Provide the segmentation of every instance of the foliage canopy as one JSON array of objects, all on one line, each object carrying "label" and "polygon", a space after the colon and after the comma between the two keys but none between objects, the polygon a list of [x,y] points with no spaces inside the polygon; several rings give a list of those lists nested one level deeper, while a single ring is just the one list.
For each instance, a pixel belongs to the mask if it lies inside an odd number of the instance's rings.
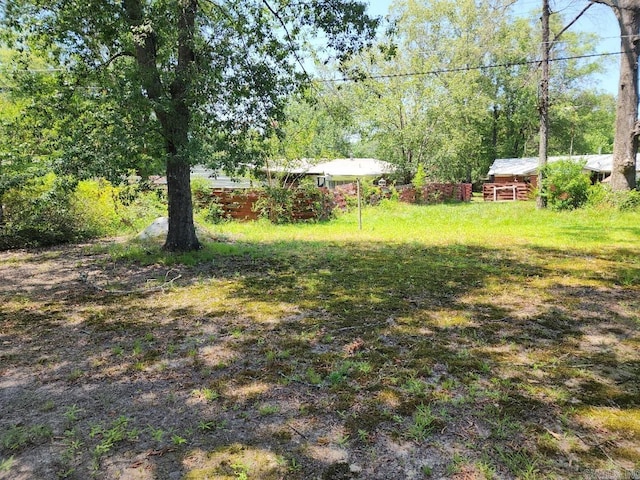
[{"label": "foliage canopy", "polygon": [[89,135],[76,125],[72,134],[78,149],[60,148],[80,164],[86,164],[83,153],[91,143],[95,131],[105,132],[100,126],[111,125],[114,118],[128,118],[122,111],[129,111],[132,118],[117,130],[141,134],[138,144],[147,144],[161,151],[167,174],[169,209],[169,233],[164,247],[170,250],[188,250],[200,247],[193,223],[193,208],[189,185],[189,168],[193,163],[205,160],[234,170],[259,161],[264,147],[261,140],[281,118],[286,97],[302,82],[304,75],[301,59],[313,36],[320,32],[327,46],[326,57],[342,62],[365,45],[377,26],[377,21],[366,16],[364,4],[354,0],[327,3],[323,1],[248,0],[244,2],[183,0],[66,1],[18,0],[7,4],[4,21],[8,33],[6,37],[13,48],[46,56],[66,80],[71,98],[62,102],[65,106],[86,100],[100,107],[100,115],[91,118]]}]

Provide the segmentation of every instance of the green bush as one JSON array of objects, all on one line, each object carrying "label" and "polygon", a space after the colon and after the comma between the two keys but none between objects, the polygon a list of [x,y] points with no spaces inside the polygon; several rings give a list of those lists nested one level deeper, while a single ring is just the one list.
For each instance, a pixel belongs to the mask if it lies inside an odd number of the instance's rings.
[{"label": "green bush", "polygon": [[268,219],[273,223],[278,224],[293,222],[294,201],[295,189],[278,186],[269,186],[264,188],[262,196],[257,200],[254,206],[254,210],[260,213],[261,216]]},{"label": "green bush", "polygon": [[114,235],[122,228],[123,220],[120,214],[125,208],[121,200],[118,189],[105,180],[92,180],[79,182],[73,195],[71,207],[74,214],[78,236],[85,238],[92,238],[109,235]]},{"label": "green bush", "polygon": [[636,210],[640,208],[640,191],[636,190],[626,191],[620,191],[616,192],[612,191],[609,185],[599,183],[589,188],[588,201],[589,206],[596,207],[613,208],[622,211]]},{"label": "green bush", "polygon": [[212,198],[205,210],[205,220],[210,223],[214,223],[215,224],[220,223],[226,219],[224,210],[223,206],[219,203],[217,199]]},{"label": "green bush", "polygon": [[0,249],[52,245],[77,240],[79,236],[75,226],[77,222],[73,206],[73,195],[76,185],[75,181],[68,177],[56,177],[53,173],[45,176],[30,180],[20,187],[12,188],[3,195],[2,200],[4,213],[3,218],[4,223],[0,228]]},{"label": "green bush", "polygon": [[547,164],[543,171],[542,196],[546,198],[549,208],[556,210],[569,210],[579,208],[583,206],[587,203],[589,191],[591,184],[589,177],[583,171],[584,163],[576,162],[567,159]]},{"label": "green bush", "polygon": [[211,196],[211,186],[208,180],[204,178],[200,177],[196,177],[191,179],[190,184],[192,195],[196,200],[203,200]]},{"label": "green bush", "polygon": [[416,193],[416,203],[422,203],[423,200],[427,200],[422,198],[423,189],[426,184],[426,179],[427,179],[423,164],[419,163],[417,167],[416,172],[414,176],[411,181]]},{"label": "green bush", "polygon": [[73,177],[58,177],[52,173],[45,176],[32,179],[20,187],[10,189],[2,195],[3,211],[3,222],[0,226],[0,249],[47,246],[116,234],[124,228],[137,229],[151,218],[155,218],[167,209],[162,207],[152,193],[141,193],[136,186],[115,187],[105,180],[76,181]]},{"label": "green bush", "polygon": [[263,193],[254,205],[254,211],[259,212],[261,216],[277,224],[290,223],[301,220],[300,215],[305,214],[311,216],[310,220],[325,220],[331,217],[335,204],[334,198],[332,193],[319,188],[311,181],[304,181],[296,187],[265,187],[261,192]]}]

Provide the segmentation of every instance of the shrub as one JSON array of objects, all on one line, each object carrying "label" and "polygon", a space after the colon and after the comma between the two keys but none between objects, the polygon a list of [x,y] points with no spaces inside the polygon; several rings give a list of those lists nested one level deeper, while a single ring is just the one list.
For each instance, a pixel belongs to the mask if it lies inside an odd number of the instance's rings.
[{"label": "shrub", "polygon": [[45,176],[31,179],[21,186],[8,190],[2,197],[4,216],[3,223],[0,227],[0,249],[47,246],[103,236],[116,234],[125,226],[135,229],[150,218],[155,218],[167,209],[162,207],[152,194],[140,192],[136,186],[115,187],[105,180],[88,180],[79,182],[71,177],[58,177],[52,173]]},{"label": "shrub", "polygon": [[620,191],[616,192],[612,191],[609,185],[601,184],[596,184],[589,189],[588,196],[588,204],[593,207],[613,208],[622,211],[624,211],[640,209],[640,191],[636,190],[626,191]]},{"label": "shrub", "polygon": [[205,209],[204,215],[207,222],[216,224],[224,221],[226,217],[225,212],[223,207],[216,198],[212,198]]},{"label": "shrub", "polygon": [[201,201],[205,200],[211,196],[211,185],[207,179],[200,177],[196,177],[191,179],[190,186],[192,195],[196,201]]},{"label": "shrub", "polygon": [[418,164],[416,172],[411,182],[415,190],[416,199],[416,203],[420,203],[422,199],[423,188],[426,184],[426,173],[422,164]]},{"label": "shrub", "polygon": [[263,194],[256,202],[254,206],[254,210],[260,213],[261,216],[268,219],[274,224],[291,223],[293,220],[293,203],[294,189],[280,186],[268,186],[263,189]]},{"label": "shrub", "polygon": [[582,207],[586,204],[591,183],[588,177],[583,171],[584,163],[575,162],[567,159],[547,164],[544,168],[544,177],[542,187],[542,196],[546,198],[550,208],[554,210],[569,210]]},{"label": "shrub", "polygon": [[222,206],[216,197],[212,193],[212,187],[207,179],[200,177],[196,177],[191,180],[191,190],[194,202],[194,213],[209,223],[220,223],[226,219],[225,212]]},{"label": "shrub", "polygon": [[0,231],[0,249],[51,245],[77,240],[78,236],[75,213],[72,207],[74,190],[76,186],[75,181],[69,177],[56,177],[53,173],[27,181],[21,188],[16,187],[6,192],[3,196],[2,201],[4,205],[4,222]]},{"label": "shrub", "polygon": [[116,234],[123,223],[123,219],[119,213],[125,209],[119,194],[120,189],[113,187],[107,180],[92,180],[79,182],[74,192],[71,204],[76,224],[77,236],[83,238],[89,238]]},{"label": "shrub", "polygon": [[631,210],[635,210],[640,209],[640,190],[629,190],[631,191],[616,192],[617,205],[619,209],[624,211]]},{"label": "shrub", "polygon": [[303,181],[298,187],[265,187],[262,191],[263,195],[257,200],[253,209],[263,217],[277,224],[290,223],[301,220],[323,220],[331,217],[335,204],[333,194],[327,190],[318,188],[311,182]]}]

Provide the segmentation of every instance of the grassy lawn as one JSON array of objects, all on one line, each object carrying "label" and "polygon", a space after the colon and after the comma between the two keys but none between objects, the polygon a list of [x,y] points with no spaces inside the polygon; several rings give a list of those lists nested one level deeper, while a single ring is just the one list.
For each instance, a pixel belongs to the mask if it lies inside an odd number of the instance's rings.
[{"label": "grassy lawn", "polygon": [[390,204],[364,210],[362,231],[354,212],[327,223],[279,226],[261,222],[210,225],[214,241],[194,255],[166,256],[155,246],[122,241],[0,254],[0,462],[0,478],[318,479],[534,479],[635,478],[640,472],[640,214],[608,211],[539,212],[532,203],[475,203],[424,207]]}]

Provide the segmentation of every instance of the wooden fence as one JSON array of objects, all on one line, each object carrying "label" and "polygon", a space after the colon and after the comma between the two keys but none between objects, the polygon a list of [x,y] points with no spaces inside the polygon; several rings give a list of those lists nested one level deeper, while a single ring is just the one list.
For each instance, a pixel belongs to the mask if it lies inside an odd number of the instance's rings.
[{"label": "wooden fence", "polygon": [[[327,218],[334,207],[347,208],[346,197],[357,195],[355,185],[348,184],[331,191],[324,189],[318,189],[318,196],[303,192],[299,192],[294,196],[291,216],[293,221]],[[267,198],[267,194],[259,190],[212,189],[209,195],[198,195],[195,199],[202,207],[214,198],[221,211],[221,217],[229,219],[245,221],[258,219],[262,213],[256,210],[256,204],[260,199]],[[433,183],[425,186],[419,198],[417,198],[415,189],[410,185],[397,188],[401,201],[414,203],[418,200],[424,203],[436,203],[449,200],[464,201],[471,201],[472,184],[445,184]],[[388,190],[376,196],[377,200],[384,196],[391,196]],[[365,200],[374,203],[373,198]]]},{"label": "wooden fence", "polygon": [[253,209],[255,204],[260,198],[262,194],[257,191],[253,190],[242,191],[225,189],[215,189],[211,191],[211,195],[217,202],[220,206],[224,217],[237,220],[257,220],[261,214]]},{"label": "wooden fence", "polygon": [[513,182],[515,183],[485,183],[483,186],[483,195],[484,201],[521,201],[531,199],[532,191],[531,185],[527,183]]},{"label": "wooden fence", "polygon": [[[265,192],[258,190],[249,190],[225,189],[212,189],[209,196],[195,199],[203,205],[213,198],[220,208],[222,218],[245,221],[256,220],[261,216],[261,212],[256,209],[256,202],[269,196]],[[293,196],[291,215],[293,221],[327,218],[334,206],[333,202],[327,194],[326,189],[320,190],[319,188],[317,198],[304,192],[298,192]]]}]

